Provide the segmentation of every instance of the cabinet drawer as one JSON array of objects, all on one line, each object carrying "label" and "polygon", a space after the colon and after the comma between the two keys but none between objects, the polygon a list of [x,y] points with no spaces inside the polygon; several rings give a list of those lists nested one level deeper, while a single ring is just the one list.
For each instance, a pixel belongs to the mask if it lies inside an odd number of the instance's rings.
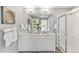
[{"label": "cabinet drawer", "polygon": [[55,36],[30,36],[26,35],[28,36],[24,35],[20,35],[19,38],[55,38]]}]

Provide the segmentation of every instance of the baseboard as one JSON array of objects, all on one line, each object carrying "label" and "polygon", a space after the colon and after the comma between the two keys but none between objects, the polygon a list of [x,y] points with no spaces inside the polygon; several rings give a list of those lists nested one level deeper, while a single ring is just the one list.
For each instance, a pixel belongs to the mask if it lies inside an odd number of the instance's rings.
[{"label": "baseboard", "polygon": [[54,53],[54,51],[19,51],[19,53]]}]

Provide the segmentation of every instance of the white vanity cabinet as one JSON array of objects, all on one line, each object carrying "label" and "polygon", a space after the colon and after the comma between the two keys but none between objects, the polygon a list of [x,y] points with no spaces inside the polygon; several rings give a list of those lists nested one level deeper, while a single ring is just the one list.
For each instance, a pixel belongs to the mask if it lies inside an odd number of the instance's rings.
[{"label": "white vanity cabinet", "polygon": [[55,39],[53,38],[48,38],[50,39],[46,38],[40,38],[42,39],[38,39],[38,51],[55,51]]},{"label": "white vanity cabinet", "polygon": [[55,51],[55,35],[53,34],[20,34],[18,38],[19,38],[18,43],[18,50],[21,51]]},{"label": "white vanity cabinet", "polygon": [[19,48],[18,46],[19,50],[20,51],[36,51],[37,50],[36,47],[36,42],[35,44],[36,38],[35,40],[33,39],[26,38],[23,38],[19,39],[19,43],[18,41],[19,45]]}]

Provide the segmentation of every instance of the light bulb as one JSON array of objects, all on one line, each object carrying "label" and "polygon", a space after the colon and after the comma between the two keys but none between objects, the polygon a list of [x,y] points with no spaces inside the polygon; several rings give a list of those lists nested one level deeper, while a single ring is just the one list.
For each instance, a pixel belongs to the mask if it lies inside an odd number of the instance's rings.
[{"label": "light bulb", "polygon": [[27,8],[29,9],[25,9],[28,11],[33,11],[31,8]]},{"label": "light bulb", "polygon": [[42,11],[48,11],[48,9],[47,8],[43,8]]}]

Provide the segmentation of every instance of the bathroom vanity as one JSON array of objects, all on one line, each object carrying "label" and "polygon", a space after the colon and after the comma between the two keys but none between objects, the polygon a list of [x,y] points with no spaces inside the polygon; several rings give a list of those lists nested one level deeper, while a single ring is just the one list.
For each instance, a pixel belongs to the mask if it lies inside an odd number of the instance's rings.
[{"label": "bathroom vanity", "polygon": [[47,34],[33,34],[21,33],[19,36],[18,44],[18,48],[19,52],[51,52],[55,51],[55,34],[51,33]]},{"label": "bathroom vanity", "polygon": [[[24,30],[19,31],[18,34],[18,40],[19,38],[18,43],[18,51],[21,52],[51,52],[55,51],[55,34],[53,32],[53,19],[52,21],[53,16],[50,14],[27,14],[25,15],[24,20],[25,18],[25,22],[24,27],[22,23],[22,29]],[[27,18],[26,15],[28,16]]]}]

